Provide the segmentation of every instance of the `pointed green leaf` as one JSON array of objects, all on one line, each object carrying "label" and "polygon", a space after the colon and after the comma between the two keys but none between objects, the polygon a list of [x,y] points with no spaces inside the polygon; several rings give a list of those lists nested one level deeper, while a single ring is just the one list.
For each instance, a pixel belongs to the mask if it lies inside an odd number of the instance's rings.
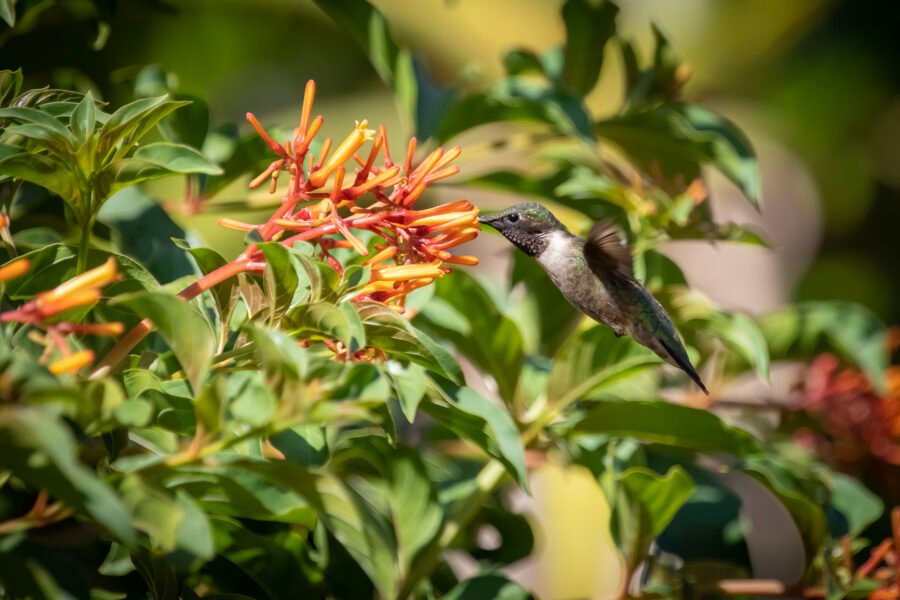
[{"label": "pointed green leaf", "polygon": [[64,168],[60,161],[46,155],[21,152],[12,155],[9,150],[10,146],[5,145],[4,156],[0,156],[0,172],[5,176],[11,176],[38,185],[59,196],[70,205],[76,205],[83,194],[76,176]]},{"label": "pointed green leaf", "polygon": [[508,579],[504,575],[497,573],[479,575],[463,580],[444,596],[444,600],[531,600],[534,596],[518,584]]},{"label": "pointed green leaf", "polygon": [[291,309],[285,316],[285,323],[292,333],[302,338],[311,338],[322,337],[341,341],[349,348],[353,341],[353,336],[346,312],[333,304],[324,301],[298,305]]},{"label": "pointed green leaf", "polygon": [[[11,103],[17,96],[21,87],[23,79],[21,68],[19,68],[14,71],[10,70],[0,70],[0,106],[5,106]],[[11,5],[11,0],[0,0],[4,4],[9,8]],[[7,20],[11,27],[13,24]]]},{"label": "pointed green leaf", "polygon": [[562,345],[554,361],[547,389],[548,402],[555,403],[566,397],[567,402],[583,398],[614,397],[630,397],[635,377],[644,373],[661,362],[655,354],[639,344],[630,337],[617,337],[609,327],[596,326],[577,333]]},{"label": "pointed green leaf", "polygon": [[200,173],[208,175],[222,175],[222,169],[208,160],[203,154],[187,145],[167,142],[158,142],[141,146],[134,152],[133,158],[157,165],[171,172],[184,174],[193,173]]},{"label": "pointed green leaf", "polygon": [[[497,304],[480,282],[466,273],[458,272],[453,277],[440,280],[436,283],[436,297],[424,307],[421,314],[423,327],[437,336],[447,339],[463,354],[496,380],[501,397],[508,402],[512,400],[524,359],[523,339],[516,323],[501,311]],[[460,329],[451,326],[443,317],[446,312],[463,316]]]},{"label": "pointed green leaf", "polygon": [[669,102],[639,111],[625,113],[597,123],[595,127],[597,135],[616,144],[647,173],[654,172],[654,168],[670,181],[680,175],[684,181],[690,181],[699,176],[702,164],[712,166],[721,172],[740,188],[749,202],[758,208],[760,200],[760,188],[758,166],[755,153],[750,142],[735,124],[722,116],[699,106],[680,102]]},{"label": "pointed green leaf", "polygon": [[700,451],[715,451],[726,452],[740,456],[759,451],[759,444],[749,433],[726,424],[717,416],[705,410],[692,408],[661,401],[613,401],[600,404],[572,427],[574,433],[602,433],[617,436],[629,436],[640,440]]},{"label": "pointed green leaf", "polygon": [[181,365],[194,390],[198,392],[209,368],[216,346],[215,336],[211,325],[204,314],[194,304],[161,292],[142,292],[119,297],[113,301],[115,305],[121,305],[150,320],[155,328],[166,341]]},{"label": "pointed green leaf", "polygon": [[851,361],[866,373],[876,389],[882,391],[886,389],[885,373],[889,362],[887,347],[887,331],[883,322],[864,306],[847,302],[834,301],[830,302],[807,302],[796,304],[760,318],[760,327],[767,340],[773,360],[791,358],[809,358],[822,351],[832,351]]},{"label": "pointed green leaf", "polygon": [[567,0],[561,10],[566,30],[566,42],[564,52],[564,63],[562,73],[562,85],[572,92],[580,96],[588,94],[595,86],[601,71],[605,46],[608,41],[616,32],[616,19],[619,9],[614,3],[604,0]]},{"label": "pointed green leaf", "polygon": [[364,325],[367,343],[391,355],[412,361],[453,382],[460,383],[464,380],[459,366],[448,351],[424,333],[418,330],[388,307],[374,303],[364,303],[356,307]]},{"label": "pointed green leaf", "polygon": [[630,497],[640,503],[646,512],[649,522],[649,531],[653,537],[659,536],[674,517],[683,504],[688,500],[695,490],[694,482],[682,468],[675,465],[663,476],[643,467],[632,467],[616,476],[618,483],[627,489]]},{"label": "pointed green leaf", "polygon": [[432,387],[440,397],[446,398],[444,402],[428,402],[421,405],[422,409],[446,427],[461,437],[471,441],[502,462],[511,476],[522,486],[527,488],[527,475],[524,459],[524,448],[517,428],[509,414],[498,405],[468,387],[457,387],[448,385],[441,389]]},{"label": "pointed green leaf", "polygon": [[402,412],[410,424],[414,421],[418,406],[425,394],[426,390],[427,378],[424,368],[414,362],[404,367],[396,363],[390,363],[387,369],[392,383],[397,395]]},{"label": "pointed green leaf", "polygon": [[846,475],[839,473],[832,473],[830,483],[830,500],[829,504],[843,516],[847,523],[847,534],[854,537],[861,535],[865,529],[882,515],[885,507],[883,501],[876,495],[867,489],[858,481]]},{"label": "pointed green leaf", "polygon": [[188,102],[170,101],[167,95],[158,97],[139,99],[120,108],[114,112],[100,130],[98,145],[98,154],[101,164],[108,162],[112,157],[121,158],[127,155],[137,142],[153,129],[159,121]]},{"label": "pointed green leaf", "polygon": [[[223,327],[227,328],[229,320],[238,297],[236,278],[229,278],[215,286],[210,290],[216,305],[219,318]],[[196,263],[201,274],[205,275],[223,266],[228,262],[223,256],[213,249],[201,247],[192,248],[183,240],[172,238],[173,243],[179,248],[188,252]]]},{"label": "pointed green leaf", "polygon": [[70,118],[70,126],[76,137],[84,143],[90,138],[93,133],[96,123],[96,110],[94,98],[89,90],[72,112]]},{"label": "pointed green leaf", "polygon": [[60,121],[44,111],[35,108],[18,106],[14,107],[0,108],[0,120],[9,119],[20,123],[37,125],[44,128],[69,144],[70,149],[78,143],[76,139],[70,131]]},{"label": "pointed green leaf", "polygon": [[62,501],[67,506],[88,514],[96,522],[107,529],[123,543],[130,546],[136,543],[135,531],[132,526],[130,512],[113,491],[92,471],[79,462],[76,444],[69,430],[54,415],[38,409],[20,406],[0,407],[0,468],[10,470],[15,476],[34,488],[47,490],[51,496]]},{"label": "pointed green leaf", "polygon": [[435,137],[443,142],[462,132],[480,125],[501,122],[536,122],[550,125],[562,133],[576,136],[588,144],[594,145],[594,133],[590,117],[582,100],[566,91],[537,84],[522,77],[510,77],[497,84],[487,92],[468,96],[453,104],[440,121]]}]

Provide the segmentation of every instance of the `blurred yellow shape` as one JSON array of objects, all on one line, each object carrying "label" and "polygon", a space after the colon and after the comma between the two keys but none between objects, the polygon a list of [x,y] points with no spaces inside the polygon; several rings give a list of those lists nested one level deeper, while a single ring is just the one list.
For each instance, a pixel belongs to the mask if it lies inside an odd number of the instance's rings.
[{"label": "blurred yellow shape", "polygon": [[530,478],[535,508],[533,519],[537,544],[535,580],[529,582],[537,597],[547,600],[570,600],[587,598],[599,600],[614,599],[624,572],[619,555],[609,530],[610,511],[605,497],[591,473],[584,467],[547,463],[534,471]]}]

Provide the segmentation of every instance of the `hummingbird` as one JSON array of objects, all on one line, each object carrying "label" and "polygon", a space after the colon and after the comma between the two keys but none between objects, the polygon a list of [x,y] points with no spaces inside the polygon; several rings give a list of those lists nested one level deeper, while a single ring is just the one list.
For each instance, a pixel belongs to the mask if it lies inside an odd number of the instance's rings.
[{"label": "hummingbird", "polygon": [[631,251],[610,221],[600,221],[593,226],[586,240],[574,235],[544,206],[534,203],[521,203],[492,214],[479,217],[480,222],[494,228],[515,246],[537,261],[563,295],[575,308],[595,320],[612,328],[616,336],[629,335],[670,364],[682,370],[708,395],[708,391],[690,361],[676,329],[664,308],[634,277]]}]

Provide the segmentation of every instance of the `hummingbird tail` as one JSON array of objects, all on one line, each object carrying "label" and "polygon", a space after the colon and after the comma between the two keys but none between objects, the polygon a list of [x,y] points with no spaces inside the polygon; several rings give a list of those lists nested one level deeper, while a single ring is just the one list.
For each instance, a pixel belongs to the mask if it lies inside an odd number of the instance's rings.
[{"label": "hummingbird tail", "polygon": [[693,366],[684,354],[683,351],[681,353],[673,351],[673,350],[666,342],[659,338],[659,341],[669,355],[679,368],[683,370],[699,387],[703,391],[705,395],[709,396],[709,393]]}]

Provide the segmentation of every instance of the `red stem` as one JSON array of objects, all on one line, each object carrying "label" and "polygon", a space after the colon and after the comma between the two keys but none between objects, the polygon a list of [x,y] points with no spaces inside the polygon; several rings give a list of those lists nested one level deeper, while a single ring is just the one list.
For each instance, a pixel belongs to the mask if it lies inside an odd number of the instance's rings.
[{"label": "red stem", "polygon": [[[97,364],[90,378],[95,379],[109,374],[148,333],[152,332],[153,326],[149,319],[144,319],[124,336],[116,344]],[[242,272],[250,270],[258,270],[258,266],[245,258],[230,262],[202,277],[179,293],[178,297],[184,300],[189,300],[220,283]]]}]

